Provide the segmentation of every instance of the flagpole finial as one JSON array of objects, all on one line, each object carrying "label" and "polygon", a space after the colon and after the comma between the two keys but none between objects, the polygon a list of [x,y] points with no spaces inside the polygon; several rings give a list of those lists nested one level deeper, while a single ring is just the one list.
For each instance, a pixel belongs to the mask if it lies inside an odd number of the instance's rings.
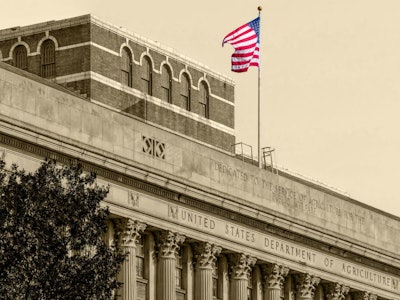
[{"label": "flagpole finial", "polygon": [[258,8],[258,11],[262,11],[262,6],[258,6],[257,10]]}]

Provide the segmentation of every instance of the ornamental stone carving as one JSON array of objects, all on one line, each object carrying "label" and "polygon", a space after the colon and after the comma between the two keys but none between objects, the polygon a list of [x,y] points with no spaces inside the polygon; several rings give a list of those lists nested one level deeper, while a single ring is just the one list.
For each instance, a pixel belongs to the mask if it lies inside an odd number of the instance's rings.
[{"label": "ornamental stone carving", "polygon": [[228,256],[230,265],[231,275],[233,279],[246,279],[250,276],[252,268],[255,264],[256,262],[256,258],[248,255],[236,253],[235,254],[231,254]]},{"label": "ornamental stone carving", "polygon": [[265,286],[266,288],[275,289],[282,289],[284,285],[285,279],[289,272],[289,268],[276,264],[272,264],[274,265],[264,265],[262,269],[263,271]]},{"label": "ornamental stone carving", "polygon": [[197,268],[209,268],[211,269],[215,267],[215,262],[216,264],[217,256],[221,253],[222,249],[223,248],[206,242],[204,243],[194,243],[193,248],[195,256],[195,263]]},{"label": "ornamental stone carving", "polygon": [[327,300],[344,300],[346,296],[350,289],[349,287],[339,283],[335,283],[331,282],[330,283],[324,284]]},{"label": "ornamental stone carving", "polygon": [[366,291],[359,291],[361,292],[356,292],[353,294],[354,298],[354,300],[377,300],[377,295],[371,293]]},{"label": "ornamental stone carving", "polygon": [[156,234],[157,242],[158,253],[159,257],[164,257],[175,258],[178,254],[180,247],[180,245],[184,242],[185,238],[183,235],[169,231],[161,231]]},{"label": "ornamental stone carving", "polygon": [[316,276],[305,273],[306,274],[301,274],[296,276],[297,296],[297,298],[304,298],[311,299],[314,297],[314,293],[316,288],[320,281],[320,278],[316,277]]},{"label": "ornamental stone carving", "polygon": [[130,219],[121,219],[116,222],[117,232],[118,237],[119,245],[123,247],[136,247],[136,244],[141,233],[146,229],[147,225],[143,223],[133,219],[129,218]]}]

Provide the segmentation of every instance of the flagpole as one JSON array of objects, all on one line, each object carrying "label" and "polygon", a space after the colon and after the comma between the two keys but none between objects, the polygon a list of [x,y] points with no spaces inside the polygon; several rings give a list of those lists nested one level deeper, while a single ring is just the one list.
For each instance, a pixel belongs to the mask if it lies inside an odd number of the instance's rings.
[{"label": "flagpole", "polygon": [[[259,168],[262,168],[261,151],[261,147],[260,142],[261,138],[260,127],[261,117],[260,119],[261,103],[260,99],[261,97],[261,40],[260,43],[259,56],[258,75],[258,164]],[[260,27],[260,36],[261,34],[261,18],[260,16],[262,8],[261,6],[258,6],[259,17]]]}]

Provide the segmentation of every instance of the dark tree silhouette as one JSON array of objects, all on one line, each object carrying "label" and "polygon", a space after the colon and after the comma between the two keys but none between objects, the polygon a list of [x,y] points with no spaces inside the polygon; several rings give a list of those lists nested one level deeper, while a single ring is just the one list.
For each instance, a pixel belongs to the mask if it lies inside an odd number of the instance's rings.
[{"label": "dark tree silhouette", "polygon": [[125,259],[123,255],[107,247],[101,238],[106,229],[106,218],[109,213],[107,208],[100,207],[100,202],[107,196],[108,188],[99,186],[95,183],[95,174],[84,174],[79,163],[63,167],[57,166],[54,161],[45,161],[34,173],[28,173],[14,165],[7,169],[4,162],[0,160],[0,294],[2,299],[109,299],[119,284],[116,279],[120,264]]}]

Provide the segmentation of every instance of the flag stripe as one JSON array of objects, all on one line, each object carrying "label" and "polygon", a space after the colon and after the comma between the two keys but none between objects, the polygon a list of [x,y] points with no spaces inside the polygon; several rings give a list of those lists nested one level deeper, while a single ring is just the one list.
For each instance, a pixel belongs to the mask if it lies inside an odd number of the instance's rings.
[{"label": "flag stripe", "polygon": [[238,59],[239,58],[253,57],[257,55],[258,57],[258,53],[257,53],[254,51],[253,51],[249,53],[244,53],[238,54],[236,53],[232,55],[232,58]]},{"label": "flag stripe", "polygon": [[243,45],[254,44],[257,42],[257,36],[251,35],[253,36],[246,37],[238,41],[234,42],[231,43],[231,44],[234,48],[239,47]]},{"label": "flag stripe", "polygon": [[232,45],[235,50],[231,57],[231,67],[232,71],[237,72],[245,72],[251,66],[255,66],[259,67],[259,43],[260,39],[259,32],[259,17],[252,21],[243,25],[229,33],[223,40],[222,46],[223,44],[228,43]]},{"label": "flag stripe", "polygon": [[257,37],[252,29],[250,29],[246,32],[245,32],[239,36],[237,36],[229,40],[230,45],[231,44],[239,42],[247,38],[257,38]]},{"label": "flag stripe", "polygon": [[256,50],[255,49],[257,46],[257,44],[255,43],[251,44],[245,46],[239,47],[235,47],[235,53],[236,51],[240,53],[243,52],[248,52],[252,50]]},{"label": "flag stripe", "polygon": [[235,38],[248,30],[248,25],[246,24],[242,26],[233,31],[227,35],[226,36],[224,39],[224,43],[229,41],[230,40]]}]

